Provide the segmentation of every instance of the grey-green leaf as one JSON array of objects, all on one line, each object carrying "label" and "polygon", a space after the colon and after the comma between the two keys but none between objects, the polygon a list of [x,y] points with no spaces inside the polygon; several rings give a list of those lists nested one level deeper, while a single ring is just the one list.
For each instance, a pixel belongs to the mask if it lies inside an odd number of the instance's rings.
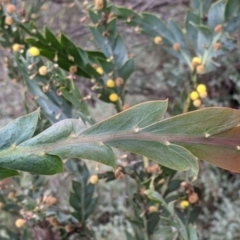
[{"label": "grey-green leaf", "polygon": [[1,167],[0,168],[0,179],[2,179],[15,176],[19,175],[19,172],[15,170],[5,168]]},{"label": "grey-green leaf", "polygon": [[220,0],[211,5],[210,10],[209,8],[208,19],[208,25],[211,30],[214,30],[215,27],[220,24],[223,24],[225,19],[224,13],[225,9],[225,2],[221,0]]},{"label": "grey-green leaf", "polygon": [[11,146],[12,145],[17,145],[28,139],[32,137],[35,131],[37,124],[40,108],[32,113],[16,119],[0,130],[0,149],[2,150]]},{"label": "grey-green leaf", "polygon": [[96,124],[82,133],[81,136],[93,135],[104,134],[115,133],[123,131],[128,131],[132,132],[136,129],[144,128],[145,127],[160,120],[166,112],[167,106],[167,101],[152,101],[143,103],[133,107],[108,119]]}]

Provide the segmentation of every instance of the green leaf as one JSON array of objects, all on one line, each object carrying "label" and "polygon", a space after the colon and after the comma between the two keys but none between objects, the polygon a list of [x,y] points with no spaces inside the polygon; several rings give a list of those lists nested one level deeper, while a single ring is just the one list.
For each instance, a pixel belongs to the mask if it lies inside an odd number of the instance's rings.
[{"label": "green leaf", "polygon": [[[240,128],[236,127],[240,119],[240,113],[239,111],[227,108],[208,108],[184,114],[167,119],[143,129],[144,132],[151,132],[155,135],[159,136],[158,140],[163,139],[168,142],[180,145],[187,149],[195,156],[222,168],[236,172],[240,172],[240,168],[238,163],[240,159],[240,153],[238,149],[240,132]],[[173,139],[171,136],[173,134]]]},{"label": "green leaf", "polygon": [[111,166],[115,166],[115,159],[114,154],[112,150],[108,145],[102,144],[100,140],[95,142],[93,139],[89,141],[84,141],[84,138],[81,138],[81,133],[85,128],[81,120],[71,119],[67,119],[59,122],[53,125],[42,133],[27,141],[22,144],[21,147],[26,148],[36,148],[35,152],[40,154],[44,150],[48,154],[60,156],[62,158],[83,158],[97,161],[104,164]]},{"label": "green leaf", "polygon": [[113,52],[111,48],[110,42],[109,42],[108,38],[102,36],[98,29],[97,29],[94,27],[89,27],[90,30],[94,37],[94,38],[102,52],[105,54],[106,58],[111,58],[109,57],[113,56]]},{"label": "green leaf", "polygon": [[[70,117],[71,113],[67,111],[65,112],[62,106],[53,101],[48,95],[43,92],[38,83],[38,81],[40,77],[38,76],[34,77],[34,80],[29,79],[29,76],[25,74],[23,75],[29,89],[33,95],[37,97],[36,100],[36,101],[38,104],[43,110],[43,112],[44,114],[51,123],[54,123],[60,120]],[[68,104],[68,111],[70,107]]]},{"label": "green leaf", "polygon": [[88,13],[91,20],[94,24],[97,24],[101,19],[101,15],[98,14],[98,13],[91,10],[89,10]]},{"label": "green leaf", "polygon": [[197,50],[197,42],[196,40],[198,36],[198,31],[194,25],[199,25],[201,20],[199,16],[189,10],[187,10],[187,15],[185,23],[185,27],[187,32],[188,37],[193,45],[194,49]]},{"label": "green leaf", "polygon": [[142,21],[141,17],[136,13],[132,10],[128,8],[118,8],[114,6],[113,9],[114,13],[118,16],[118,18],[125,20],[128,25],[134,26],[139,25]]},{"label": "green leaf", "polygon": [[201,5],[200,0],[191,0],[191,6],[195,13],[196,12],[198,15],[200,12],[200,7]]},{"label": "green leaf", "polygon": [[36,129],[37,124],[40,111],[40,109],[37,110],[29,114],[22,117],[18,118],[11,122],[6,126],[2,129],[0,131],[0,149],[1,151],[12,146],[13,145],[17,145],[32,137]]},{"label": "green leaf", "polygon": [[135,240],[134,236],[132,236],[126,229],[125,232],[127,240]]},{"label": "green leaf", "polygon": [[236,13],[237,13],[240,8],[239,0],[227,0],[225,8],[225,18],[227,21],[234,17]]},{"label": "green leaf", "polygon": [[158,212],[154,212],[150,214],[147,222],[147,229],[148,235],[152,235],[155,231],[158,224],[160,220],[160,216]]},{"label": "green leaf", "polygon": [[207,27],[203,26],[199,26],[197,27],[198,29],[198,39],[197,37],[198,53],[200,53],[202,56],[205,51],[205,49],[209,48],[212,41],[212,36],[211,32]]},{"label": "green leaf", "polygon": [[168,27],[171,31],[175,40],[175,43],[180,43],[181,47],[181,51],[183,48],[185,52],[188,53],[187,47],[186,43],[185,38],[181,30],[180,29],[172,19],[170,19],[168,23]]},{"label": "green leaf", "polygon": [[79,114],[83,121],[88,122],[91,124],[95,123],[94,122],[94,121],[90,115],[88,108],[84,100],[82,100],[82,97],[78,89],[73,82],[72,80],[69,87],[71,89],[69,89],[65,87],[60,88],[61,91],[64,97],[70,102],[80,111]]},{"label": "green leaf", "polygon": [[209,10],[211,6],[214,1],[212,0],[200,0],[201,6],[201,7],[203,10],[203,16],[200,17],[203,17],[207,15]]},{"label": "green leaf", "polygon": [[131,140],[125,139],[124,141],[120,140],[116,140],[106,141],[106,145],[107,144],[113,147],[119,148],[122,150],[127,151],[141,155],[146,157],[164,166],[180,171],[185,171],[191,168],[196,175],[198,172],[198,165],[196,159],[192,154],[192,153],[188,151],[184,148],[178,145],[165,143],[162,141],[157,141],[157,139],[151,141],[150,139],[146,140],[140,140],[140,136],[136,136],[136,139]]},{"label": "green leaf", "polygon": [[195,229],[193,228],[192,224],[189,224],[188,229],[189,240],[198,240],[197,234]]},{"label": "green leaf", "polygon": [[35,152],[34,149],[30,148],[22,148],[20,145],[15,148],[11,148],[1,151],[0,152],[0,163],[2,167],[6,168],[13,169],[30,172],[37,174],[50,175],[63,172],[63,165],[61,159],[57,156],[51,155],[44,152]]},{"label": "green leaf", "polygon": [[208,25],[211,30],[214,30],[215,27],[220,24],[224,24],[225,19],[224,18],[225,5],[225,1],[220,0],[212,4],[209,10],[208,17]]},{"label": "green leaf", "polygon": [[87,129],[80,120],[72,119],[66,119],[55,124],[40,134],[16,146],[14,145],[0,152],[0,162],[2,167],[11,169],[16,169],[44,174],[51,174],[62,171],[62,167],[60,158],[83,158],[97,161],[110,166],[115,166],[115,159],[114,154],[110,146],[119,148],[123,150],[143,155],[169,168],[182,171],[191,168],[196,175],[198,171],[198,166],[196,161],[196,157],[200,158],[218,166],[231,171],[240,172],[239,162],[240,158],[240,127],[238,127],[240,116],[240,111],[227,108],[209,108],[191,112],[160,121],[166,110],[167,105],[167,101],[153,101],[140,104],[101,122]]},{"label": "green leaf", "polygon": [[[147,13],[143,13],[142,16],[142,24],[140,25],[143,32],[144,33],[153,37],[159,35],[166,39],[168,42],[173,43],[174,43],[172,34],[165,25],[159,18],[152,14]],[[149,32],[150,31],[152,32]]]},{"label": "green leaf", "polygon": [[1,167],[0,168],[0,179],[2,179],[15,176],[19,175],[19,172],[15,170],[5,168]]},{"label": "green leaf", "polygon": [[[78,47],[64,34],[62,33],[60,37],[60,42],[65,51],[70,55],[66,57],[73,57],[74,59],[74,63],[77,63],[78,66],[82,66],[83,64],[83,59],[82,59],[80,54],[79,51]],[[66,59],[65,60],[66,62]]]},{"label": "green leaf", "polygon": [[57,51],[61,51],[64,50],[64,49],[66,46],[63,47],[60,43],[56,37],[49,29],[49,28],[45,26],[44,31],[45,38],[47,42],[48,45],[50,46],[54,46],[54,49],[55,47]]},{"label": "green leaf", "polygon": [[235,17],[230,20],[227,25],[225,29],[226,32],[231,32],[229,33],[236,31],[240,26],[240,15],[239,15]]},{"label": "green leaf", "polygon": [[114,133],[128,131],[132,131],[137,128],[142,128],[147,126],[160,120],[163,116],[166,111],[167,105],[167,101],[151,101],[153,102],[148,102],[140,104],[123,112],[116,115],[93,126],[82,133],[81,136],[95,135],[104,134]]},{"label": "green leaf", "polygon": [[[163,205],[164,208],[169,211],[168,206],[166,202],[160,193],[151,189],[149,189],[145,191],[146,196],[151,200],[155,202],[160,203],[162,205]],[[172,214],[171,210],[169,213]]]},{"label": "green leaf", "polygon": [[114,43],[113,51],[114,55],[114,63],[115,63],[117,68],[120,69],[127,60],[128,58],[128,54],[126,48],[122,39],[119,35],[118,35],[115,40]]}]

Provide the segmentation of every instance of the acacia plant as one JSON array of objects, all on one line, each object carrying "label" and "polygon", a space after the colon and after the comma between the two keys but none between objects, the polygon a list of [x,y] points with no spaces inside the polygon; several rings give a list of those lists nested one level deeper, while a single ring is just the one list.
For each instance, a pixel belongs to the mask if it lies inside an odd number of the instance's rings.
[{"label": "acacia plant", "polygon": [[[65,226],[65,230],[60,232],[65,239],[76,232],[88,239],[95,236],[86,222],[97,204],[97,198],[93,196],[96,182],[100,179],[112,180],[122,178],[125,174],[135,179],[139,190],[134,196],[135,210],[133,223],[138,221],[145,234],[141,234],[142,229],[135,230],[134,236],[126,230],[127,239],[147,239],[163,226],[174,227],[177,231],[171,231],[170,236],[177,236],[181,239],[197,239],[197,234],[192,225],[197,215],[196,211],[199,198],[197,191],[190,182],[175,181],[174,177],[177,171],[189,171],[190,178],[198,175],[198,158],[220,167],[235,172],[239,172],[240,149],[239,126],[240,112],[234,109],[218,107],[206,108],[188,112],[191,102],[196,108],[201,106],[200,97],[205,98],[207,89],[205,85],[199,84],[199,75],[214,71],[218,66],[216,58],[237,47],[234,39],[228,36],[240,27],[239,1],[192,1],[192,10],[187,11],[184,31],[171,19],[166,26],[158,17],[148,13],[136,13],[130,9],[118,7],[106,1],[96,0],[94,6],[88,6],[89,22],[88,28],[99,48],[95,51],[89,51],[76,46],[63,32],[58,37],[46,26],[42,34],[34,21],[27,21],[25,15],[18,15],[15,5],[11,3],[1,4],[1,44],[6,48],[12,48],[13,55],[8,60],[9,76],[26,85],[40,108],[11,122],[0,131],[0,179],[21,175],[21,171],[33,174],[50,175],[64,172],[63,162],[68,158],[67,168],[74,173],[74,167],[78,169],[75,173],[78,180],[72,182],[73,192],[70,196],[69,202],[74,210],[60,216],[56,210],[38,213],[40,203],[51,206],[56,203],[47,204],[43,199],[37,201],[33,194],[31,198],[34,203],[32,208],[24,207],[33,213],[30,217],[22,212],[23,220],[16,225],[21,226],[27,222],[33,225],[49,216],[56,216],[49,222],[56,226]],[[191,77],[185,96],[180,105],[182,114],[164,119],[168,104],[168,100],[159,100],[142,103],[125,110],[125,84],[134,70],[134,58],[128,54],[127,49],[117,29],[117,22],[123,20],[127,24],[134,27],[138,33],[143,33],[153,38],[155,44],[159,45],[170,54],[177,58],[188,67]],[[97,93],[97,99],[114,105],[118,114],[98,123],[91,114],[86,101],[89,97],[84,97],[76,83],[79,77],[91,80],[92,90]],[[136,170],[136,163],[125,168],[117,166],[114,148],[139,155],[158,164],[148,166],[148,175],[141,170]],[[91,178],[86,165],[76,159],[86,159],[110,166],[113,170]],[[37,128],[40,114],[47,123],[43,130]],[[44,2],[40,1],[27,14],[36,13]],[[182,194],[170,195],[181,186]],[[184,212],[190,203],[194,205],[191,212]],[[182,212],[186,213],[183,217]]]}]

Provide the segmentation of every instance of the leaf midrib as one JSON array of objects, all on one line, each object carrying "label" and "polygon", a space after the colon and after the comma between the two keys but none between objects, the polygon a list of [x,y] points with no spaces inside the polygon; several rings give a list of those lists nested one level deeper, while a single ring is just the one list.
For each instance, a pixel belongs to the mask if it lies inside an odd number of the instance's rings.
[{"label": "leaf midrib", "polygon": [[16,148],[11,148],[0,151],[0,158],[9,155],[9,150],[13,154],[19,154],[19,152],[31,154],[41,154],[48,153],[55,150],[68,146],[73,146],[73,145],[93,143],[99,144],[99,146],[104,146],[104,144],[111,145],[111,142],[121,140],[129,140],[148,141],[159,142],[167,146],[171,144],[177,144],[181,145],[181,143],[198,144],[212,145],[214,146],[234,148],[236,149],[239,145],[235,139],[228,139],[216,137],[212,136],[208,138],[202,136],[176,135],[165,134],[163,135],[151,133],[141,132],[136,133],[132,132],[127,132],[123,133],[105,134],[100,134],[93,136],[71,136],[71,135],[63,140],[56,142],[52,143],[48,143],[34,146],[27,146],[21,147],[21,145],[14,147]]}]

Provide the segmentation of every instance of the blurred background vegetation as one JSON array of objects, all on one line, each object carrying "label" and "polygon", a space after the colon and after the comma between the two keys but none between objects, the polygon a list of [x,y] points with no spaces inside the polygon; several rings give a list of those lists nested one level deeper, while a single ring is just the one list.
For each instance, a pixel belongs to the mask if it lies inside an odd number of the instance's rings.
[{"label": "blurred background vegetation", "polygon": [[[111,170],[107,167],[89,161],[81,162],[73,160],[68,163],[66,171],[63,175],[44,177],[25,173],[19,178],[0,181],[1,192],[0,239],[128,239],[179,239],[167,228],[160,228],[153,234],[146,236],[140,236],[131,216],[140,216],[144,211],[138,204],[139,187],[135,180],[144,174],[144,180],[160,169],[148,168],[156,165],[147,163],[131,154],[126,155],[119,151],[119,160],[124,167],[130,167],[129,174],[112,175]],[[126,45],[129,55],[134,56],[135,62],[135,70],[127,82],[125,108],[149,100],[169,99],[169,105],[168,116],[180,113],[175,104],[180,103],[182,94],[189,85],[191,77],[187,67],[154,43],[152,38],[138,33],[137,29],[118,21],[118,29]],[[240,176],[220,169],[200,161],[200,171],[198,179],[191,183],[199,198],[194,204],[196,219],[192,220],[197,231],[199,239],[221,240],[219,239],[235,240],[240,239],[240,215],[238,210],[240,206]],[[87,11],[87,6],[94,5],[94,1],[67,0],[57,0],[39,1],[40,6],[36,11],[32,11],[33,1],[23,1],[13,1],[21,15],[25,12],[28,17],[35,21],[40,31],[45,24],[57,35],[62,31],[76,44],[84,49],[93,50],[97,48],[93,38],[86,26],[90,23]],[[239,60],[240,28],[232,36],[236,41],[236,47],[218,58],[219,66],[216,70],[200,76],[199,81],[207,86],[208,95],[203,101],[201,107],[218,106],[224,106],[239,109],[240,103],[240,64]],[[4,126],[13,119],[27,113],[37,107],[26,86],[9,75],[8,68],[12,53],[10,47],[1,47],[0,52],[0,118],[0,127]],[[156,0],[152,1],[134,0],[129,1],[121,0],[112,0],[113,4],[126,7],[138,12],[150,12],[158,16],[165,22],[172,17],[184,31],[184,24],[186,10],[192,7],[190,1],[180,0]],[[84,97],[91,94],[91,99],[86,100],[95,119],[99,121],[116,113],[114,105],[99,101],[96,93],[91,92],[92,83],[80,76],[75,82]],[[74,204],[69,203],[69,194],[79,194],[77,189],[81,189],[80,197],[87,198],[91,194],[91,202],[97,195],[98,201],[91,209],[91,214],[87,220],[87,228],[83,229],[81,224],[69,217],[69,212],[73,212]],[[186,173],[170,173],[162,169],[159,180],[167,178],[178,182],[173,191],[173,195],[178,195],[177,199],[185,199],[184,188],[179,185],[187,179]],[[18,219],[32,220],[36,206],[42,208],[40,216],[36,217],[29,227],[24,229],[14,222]],[[87,186],[83,185],[89,181],[91,175],[97,175],[100,179],[97,185],[93,178]],[[39,131],[49,125],[48,121],[43,118]],[[147,208],[151,205],[148,201],[145,207],[150,215],[155,212],[154,208]],[[180,205],[179,211],[189,217],[190,212]],[[73,180],[78,181],[75,186]],[[138,172],[132,173],[136,168]]]}]

